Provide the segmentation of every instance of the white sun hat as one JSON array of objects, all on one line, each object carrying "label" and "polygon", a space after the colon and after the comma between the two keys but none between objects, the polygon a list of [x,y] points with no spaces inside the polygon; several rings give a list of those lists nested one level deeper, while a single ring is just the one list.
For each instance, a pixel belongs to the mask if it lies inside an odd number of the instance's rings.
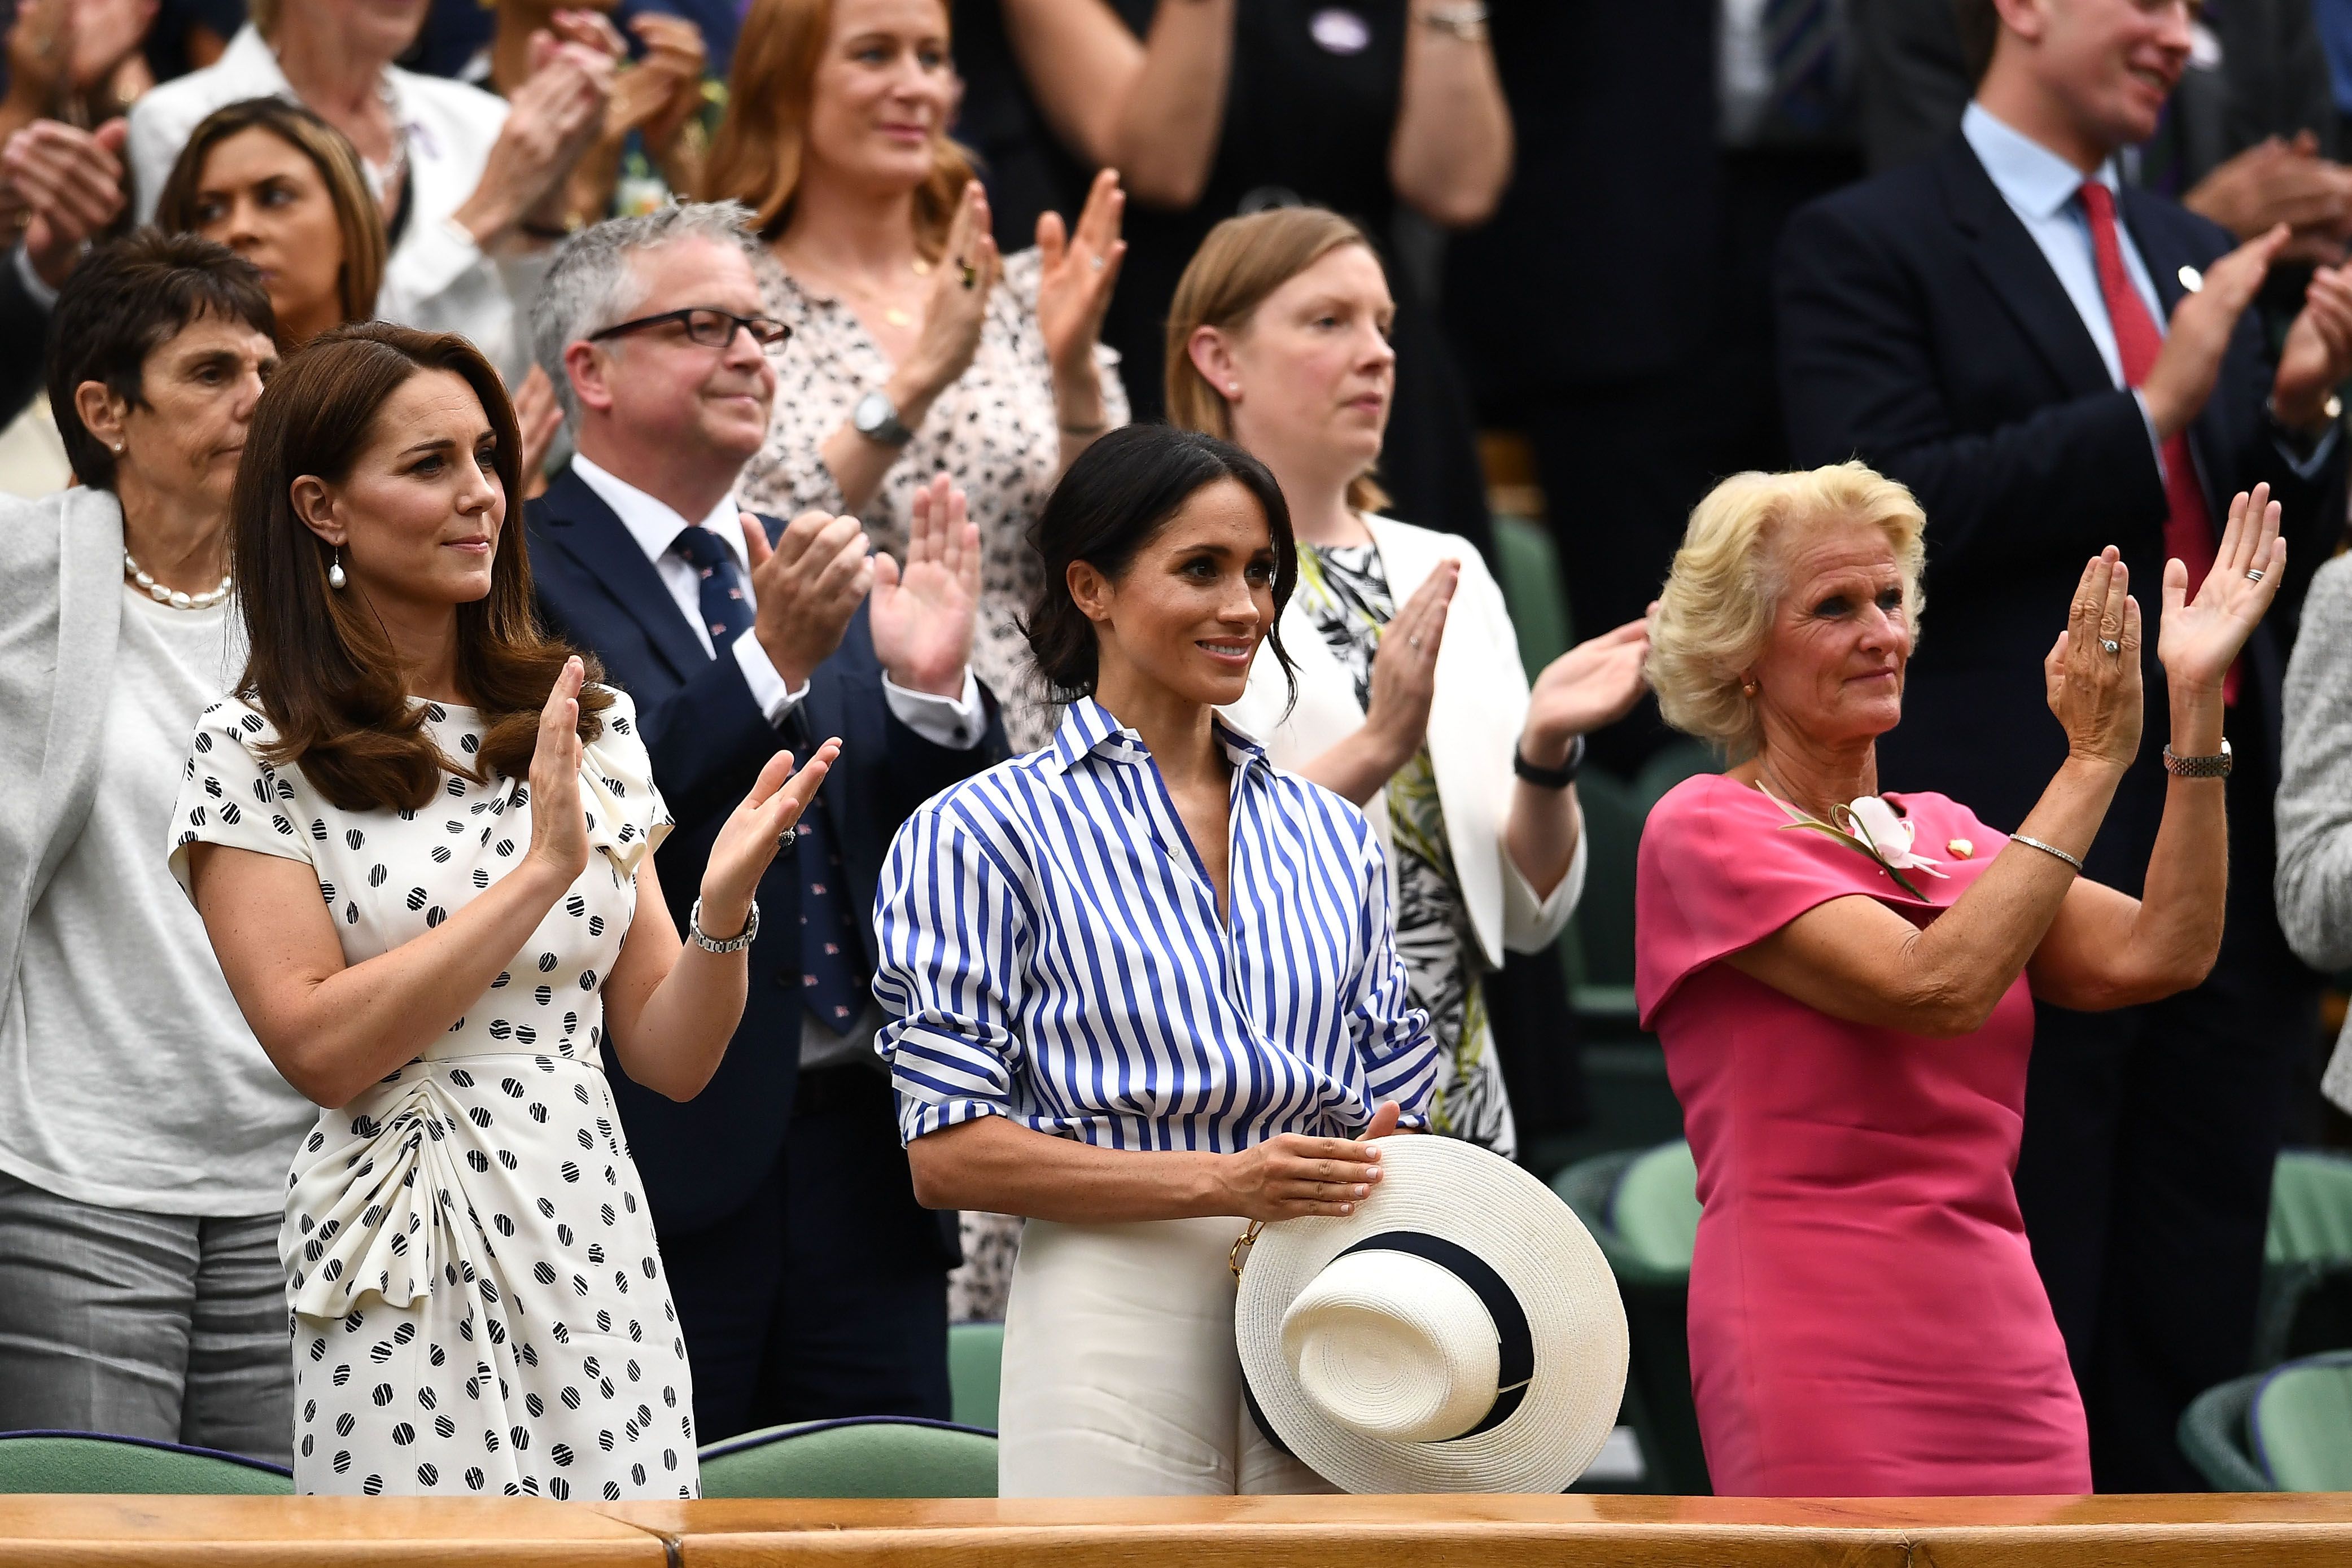
[{"label": "white sun hat", "polygon": [[1492,1152],[1447,1137],[1406,1134],[1380,1140],[1383,1177],[1349,1217],[1301,1218],[1267,1225],[1245,1251],[1236,1311],[1236,1341],[1252,1412],[1268,1437],[1327,1479],[1352,1493],[1561,1492],[1589,1467],[1614,1427],[1625,1385],[1629,1341],[1622,1303],[1605,1256],[1567,1206],[1538,1180]]}]

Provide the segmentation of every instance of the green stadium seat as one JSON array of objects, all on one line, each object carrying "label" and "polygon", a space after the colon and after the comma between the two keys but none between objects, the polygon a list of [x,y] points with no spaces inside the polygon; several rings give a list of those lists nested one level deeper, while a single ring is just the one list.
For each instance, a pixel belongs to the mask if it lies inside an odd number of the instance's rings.
[{"label": "green stadium seat", "polygon": [[1522,660],[1530,679],[1573,643],[1573,632],[1554,540],[1540,525],[1521,517],[1497,516],[1494,520],[1498,562],[1498,580],[1516,630]]},{"label": "green stadium seat", "polygon": [[294,1490],[290,1472],[283,1468],[215,1450],[145,1439],[73,1432],[25,1431],[0,1433],[0,1494],[113,1493],[160,1495],[289,1495]]},{"label": "green stadium seat", "polygon": [[949,1367],[953,1420],[959,1425],[992,1431],[996,1428],[1004,1325],[1000,1322],[973,1322],[954,1324],[949,1330]]},{"label": "green stadium seat", "polygon": [[2264,1375],[2252,1397],[2247,1421],[2254,1457],[2271,1490],[2284,1491],[2352,1491],[2352,1352],[2336,1352],[2284,1364]]},{"label": "green stadium seat", "polygon": [[2315,1352],[2352,1347],[2352,1157],[2310,1150],[2287,1150],[2280,1154],[2274,1169],[2252,1365],[2257,1369]]},{"label": "green stadium seat", "polygon": [[1652,1490],[1676,1495],[1702,1495],[1711,1490],[1692,1399],[1686,1324],[1690,1239],[1696,1230],[1695,1174],[1686,1145],[1678,1142],[1646,1150],[1621,1150],[1581,1160],[1553,1177],[1550,1184],[1591,1233],[1613,1269],[1626,1309],[1630,1338],[1628,1391],[1622,1419],[1634,1427],[1647,1468],[1645,1483]]},{"label": "green stadium seat", "polygon": [[2256,1374],[2225,1382],[2199,1395],[2184,1411],[2176,1433],[2182,1452],[2210,1487],[2219,1491],[2267,1491],[2273,1487],[2252,1451],[2248,1417],[2254,1396],[2267,1375]]},{"label": "green stadium seat", "polygon": [[993,1433],[952,1424],[908,1418],[875,1417],[803,1423],[743,1435],[706,1447],[699,1454],[703,1496],[712,1498],[876,1498],[995,1497],[998,1446]]}]

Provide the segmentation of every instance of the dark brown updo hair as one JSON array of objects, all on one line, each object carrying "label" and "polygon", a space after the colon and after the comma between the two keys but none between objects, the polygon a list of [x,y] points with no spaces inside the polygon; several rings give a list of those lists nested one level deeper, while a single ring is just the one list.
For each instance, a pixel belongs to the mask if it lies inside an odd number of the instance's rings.
[{"label": "dark brown updo hair", "polygon": [[[328,329],[286,359],[258,402],[235,488],[230,528],[235,575],[251,652],[236,693],[268,716],[278,736],[261,754],[275,768],[296,764],[326,799],[343,810],[417,810],[433,800],[445,771],[484,783],[492,776],[527,778],[535,750],[541,712],[572,648],[543,634],[535,618],[520,506],[520,443],[514,413],[498,372],[470,342],[459,336],[372,321]],[[493,552],[491,590],[484,599],[456,606],[458,688],[481,715],[487,734],[476,758],[453,760],[425,729],[429,706],[411,700],[393,643],[362,592],[330,588],[331,549],[302,519],[292,504],[292,484],[304,475],[340,484],[373,439],[381,409],[416,374],[439,371],[458,375],[476,393],[494,434],[496,468],[509,503]],[[598,739],[611,693],[589,685],[580,694],[579,736],[584,744]],[[595,659],[583,653],[590,683],[602,675]]]},{"label": "dark brown updo hair", "polygon": [[1091,444],[1063,475],[1032,532],[1032,543],[1045,565],[1044,588],[1022,626],[1051,699],[1066,703],[1094,693],[1098,674],[1097,629],[1078,607],[1067,586],[1067,568],[1082,559],[1113,580],[1122,577],[1136,556],[1197,492],[1223,480],[1236,481],[1257,500],[1269,526],[1276,555],[1275,620],[1266,639],[1295,695],[1295,667],[1280,639],[1280,617],[1297,582],[1297,554],[1290,515],[1277,481],[1263,463],[1236,445],[1213,436],[1156,423],[1122,426]]}]

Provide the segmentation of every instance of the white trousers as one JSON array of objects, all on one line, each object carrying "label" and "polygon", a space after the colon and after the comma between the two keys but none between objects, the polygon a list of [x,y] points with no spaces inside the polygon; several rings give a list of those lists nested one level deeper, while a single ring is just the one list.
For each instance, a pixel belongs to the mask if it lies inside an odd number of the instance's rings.
[{"label": "white trousers", "polygon": [[1028,1220],[1013,1272],[1006,1319],[1000,1399],[1000,1496],[1015,1497],[1329,1493],[1338,1490],[1265,1438],[1244,1408],[1234,1322],[1237,1289],[1227,1259],[1246,1221],[1213,1218],[1101,1226]]}]

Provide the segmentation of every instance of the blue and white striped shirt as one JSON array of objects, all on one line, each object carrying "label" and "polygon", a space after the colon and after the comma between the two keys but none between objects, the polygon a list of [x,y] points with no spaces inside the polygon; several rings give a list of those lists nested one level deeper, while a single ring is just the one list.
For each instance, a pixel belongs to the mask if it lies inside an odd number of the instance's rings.
[{"label": "blue and white striped shirt", "polygon": [[877,997],[897,1017],[876,1040],[893,1073],[905,1139],[992,1113],[1045,1132],[1119,1149],[1233,1152],[1287,1131],[1340,1136],[1361,1129],[1379,1102],[1399,1101],[1408,1125],[1424,1123],[1438,1057],[1424,1013],[1409,1003],[1379,844],[1360,814],[1334,793],[1274,768],[1259,746],[1217,720],[1232,769],[1228,920],[1142,739],[1089,698],[1072,704],[1052,745],[961,782],[922,806],[897,833],[877,892]]}]

